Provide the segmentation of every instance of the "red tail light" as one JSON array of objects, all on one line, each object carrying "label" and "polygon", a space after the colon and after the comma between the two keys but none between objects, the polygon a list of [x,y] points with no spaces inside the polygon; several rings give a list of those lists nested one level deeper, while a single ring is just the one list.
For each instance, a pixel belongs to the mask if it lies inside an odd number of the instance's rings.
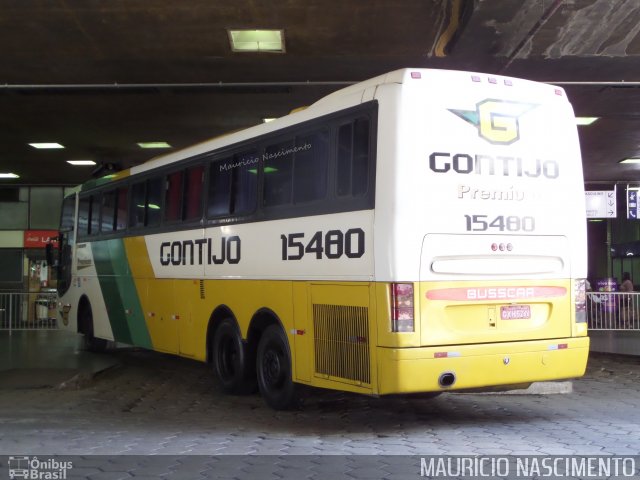
[{"label": "red tail light", "polygon": [[414,332],[414,293],[413,284],[399,283],[390,284],[391,302],[391,326],[392,332]]}]

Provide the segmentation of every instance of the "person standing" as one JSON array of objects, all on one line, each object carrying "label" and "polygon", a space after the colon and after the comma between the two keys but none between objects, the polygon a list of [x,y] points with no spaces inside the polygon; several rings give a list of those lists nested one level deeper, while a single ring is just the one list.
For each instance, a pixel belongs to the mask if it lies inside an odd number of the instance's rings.
[{"label": "person standing", "polygon": [[623,280],[620,286],[621,297],[620,308],[621,308],[620,315],[620,322],[622,327],[626,328],[630,327],[633,321],[632,296],[631,294],[634,290],[634,286],[629,272],[623,272]]}]

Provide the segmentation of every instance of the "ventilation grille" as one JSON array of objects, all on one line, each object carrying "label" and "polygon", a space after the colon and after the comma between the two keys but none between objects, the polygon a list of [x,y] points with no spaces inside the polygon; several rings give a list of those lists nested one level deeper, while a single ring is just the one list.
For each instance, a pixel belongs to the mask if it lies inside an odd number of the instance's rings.
[{"label": "ventilation grille", "polygon": [[370,367],[368,329],[368,309],[364,307],[359,307],[313,304],[313,311],[315,350],[315,367],[316,373],[367,384],[370,384]]},{"label": "ventilation grille", "polygon": [[200,280],[199,283],[200,294],[200,298],[204,300],[205,298],[205,289],[204,280]]}]

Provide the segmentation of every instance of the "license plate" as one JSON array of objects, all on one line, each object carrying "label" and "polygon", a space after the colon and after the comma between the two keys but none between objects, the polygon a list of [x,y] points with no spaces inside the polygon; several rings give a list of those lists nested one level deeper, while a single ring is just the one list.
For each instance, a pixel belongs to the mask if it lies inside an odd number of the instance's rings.
[{"label": "license plate", "polygon": [[511,305],[509,306],[502,306],[500,309],[501,320],[506,320],[531,319],[531,309],[529,305]]}]

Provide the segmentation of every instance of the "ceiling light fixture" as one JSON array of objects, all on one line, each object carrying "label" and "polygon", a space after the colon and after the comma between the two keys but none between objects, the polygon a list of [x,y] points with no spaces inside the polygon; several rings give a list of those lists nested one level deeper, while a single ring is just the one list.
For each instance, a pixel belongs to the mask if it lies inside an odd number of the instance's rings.
[{"label": "ceiling light fixture", "polygon": [[49,142],[51,143],[29,143],[29,145],[37,149],[63,149],[66,147],[58,143]]},{"label": "ceiling light fixture", "polygon": [[140,142],[136,144],[141,148],[146,149],[161,149],[172,148],[170,144],[166,142],[162,142],[160,141],[158,142]]},{"label": "ceiling light fixture", "polygon": [[92,160],[68,160],[67,163],[68,163],[75,166],[83,166],[96,165],[96,162]]},{"label": "ceiling light fixture", "polygon": [[0,178],[19,178],[19,175],[12,173],[0,173]]},{"label": "ceiling light fixture", "polygon": [[273,121],[277,119],[275,118],[263,118],[263,123],[268,123]]},{"label": "ceiling light fixture", "polygon": [[284,30],[228,30],[229,38],[232,52],[256,52],[281,53],[285,53],[284,36]]},{"label": "ceiling light fixture", "polygon": [[575,117],[575,119],[576,125],[581,126],[587,126],[592,124],[600,118],[601,117]]},{"label": "ceiling light fixture", "polygon": [[626,164],[635,164],[640,163],[640,157],[635,157],[631,158],[627,158],[620,161],[617,163]]}]

